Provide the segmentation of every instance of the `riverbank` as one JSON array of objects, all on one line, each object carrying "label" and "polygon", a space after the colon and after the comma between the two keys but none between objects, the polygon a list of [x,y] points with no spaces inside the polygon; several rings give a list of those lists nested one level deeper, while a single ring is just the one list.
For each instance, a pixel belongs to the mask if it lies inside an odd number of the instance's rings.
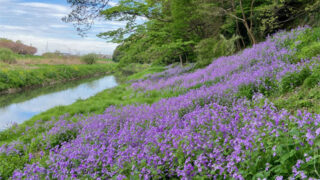
[{"label": "riverbank", "polygon": [[113,76],[106,75],[97,79],[90,78],[92,79],[82,83],[75,86],[66,87],[65,89],[61,89],[58,91],[50,93],[40,95],[27,100],[15,103],[6,104],[6,105],[0,108],[0,131],[4,130],[15,124],[20,124],[36,115],[46,111],[54,107],[59,106],[64,106],[69,105],[75,102],[80,99],[84,100],[106,89],[112,88],[118,85]]},{"label": "riverbank", "polygon": [[22,138],[31,140],[33,137],[38,135],[39,131],[35,134],[24,133],[28,127],[33,127],[35,123],[40,121],[44,123],[47,121],[54,119],[59,119],[59,117],[63,116],[67,119],[71,120],[76,115],[81,114],[87,116],[94,114],[99,114],[103,113],[106,108],[110,106],[121,106],[131,104],[142,103],[146,103],[150,104],[163,98],[171,96],[170,94],[166,94],[157,92],[152,93],[150,92],[146,94],[135,92],[137,91],[133,90],[127,82],[132,81],[143,78],[145,76],[165,70],[166,68],[162,66],[156,66],[152,67],[148,65],[135,65],[135,67],[129,67],[131,71],[128,76],[128,69],[116,69],[114,74],[118,82],[122,82],[118,86],[111,89],[107,89],[87,99],[83,100],[80,99],[74,103],[70,105],[64,106],[59,106],[49,109],[49,110],[35,116],[16,127],[0,132],[0,145],[6,142],[11,142],[17,139]]},{"label": "riverbank", "polygon": [[38,65],[28,66],[28,68],[24,68],[18,67],[11,68],[0,66],[0,95],[14,93],[27,89],[31,89],[55,84],[92,77],[100,76],[104,74],[109,74],[115,71],[116,65],[115,63],[106,63],[102,64],[98,64],[90,65],[83,64],[61,65]]}]

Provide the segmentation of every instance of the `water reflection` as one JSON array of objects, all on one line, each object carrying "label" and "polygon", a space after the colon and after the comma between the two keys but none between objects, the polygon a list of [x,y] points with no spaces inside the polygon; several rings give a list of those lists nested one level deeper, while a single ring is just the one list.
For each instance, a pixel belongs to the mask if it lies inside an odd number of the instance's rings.
[{"label": "water reflection", "polygon": [[[13,123],[17,123],[19,124],[25,121],[38,114],[56,106],[63,105],[69,105],[73,103],[79,99],[86,99],[106,89],[111,88],[117,85],[116,79],[112,76],[106,76],[106,77],[95,80],[71,87],[67,87],[66,89],[34,97],[37,92],[33,93],[29,93],[29,96],[25,94],[21,98],[16,98],[9,96],[7,97],[11,100],[8,100],[2,97],[0,103],[2,106],[0,109],[0,130],[5,129]],[[15,102],[9,105],[7,105],[11,102]],[[52,87],[48,89],[50,90]]]}]

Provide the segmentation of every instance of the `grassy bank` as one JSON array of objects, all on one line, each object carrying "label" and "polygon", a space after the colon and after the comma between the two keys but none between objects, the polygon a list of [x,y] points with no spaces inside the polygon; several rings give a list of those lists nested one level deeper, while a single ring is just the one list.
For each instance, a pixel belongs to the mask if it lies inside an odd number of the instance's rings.
[{"label": "grassy bank", "polygon": [[[99,93],[94,96],[84,100],[79,100],[71,105],[65,106],[59,106],[51,109],[47,111],[35,116],[29,120],[22,124],[17,127],[7,131],[0,132],[0,145],[6,142],[11,142],[16,140],[20,138],[30,141],[33,137],[38,135],[40,133],[35,134],[31,134],[26,136],[26,129],[33,126],[37,121],[45,122],[54,119],[58,120],[62,116],[68,114],[67,119],[72,119],[74,115],[82,114],[86,116],[93,114],[102,114],[108,106],[114,106],[119,106],[118,107],[131,104],[137,104],[146,103],[151,104],[163,98],[166,98],[178,95],[180,93],[171,93],[171,91],[164,92],[154,91],[146,93],[142,93],[138,92],[131,88],[129,84],[123,83],[118,86],[114,88],[105,90]],[[123,81],[133,81],[142,78],[147,75],[159,72],[165,69],[164,67],[160,66],[152,67],[144,65],[136,65],[135,69],[131,69],[132,71],[141,70],[140,71],[124,78],[123,74],[127,71],[116,70],[117,78]],[[140,68],[145,68],[142,70]]]},{"label": "grassy bank", "polygon": [[109,73],[113,72],[116,64],[110,63],[106,64],[101,64],[87,65],[83,64],[75,65],[40,65],[28,66],[28,68],[18,67],[0,67],[0,92],[5,93],[10,92],[10,89],[14,89],[13,91],[25,88],[30,88],[36,86],[42,86],[61,82],[93,76],[98,74]]},{"label": "grassy bank", "polygon": [[12,50],[4,48],[0,48],[0,94],[12,93],[23,89],[49,85],[72,80],[81,79],[113,72],[117,64],[107,59],[102,59],[97,55],[91,53],[92,62],[85,61],[85,56],[79,56],[65,55],[59,52],[51,53],[45,53],[41,56],[16,54]]}]

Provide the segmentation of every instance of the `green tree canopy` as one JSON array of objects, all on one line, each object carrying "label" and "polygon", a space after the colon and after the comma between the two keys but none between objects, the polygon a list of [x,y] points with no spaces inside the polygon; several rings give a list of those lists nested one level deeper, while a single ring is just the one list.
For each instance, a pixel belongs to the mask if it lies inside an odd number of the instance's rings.
[{"label": "green tree canopy", "polygon": [[[72,12],[63,21],[74,23],[81,34],[90,28],[96,18],[103,18],[107,21],[116,21],[125,22],[125,26],[117,29],[101,33],[97,36],[119,44],[115,52],[116,59],[123,64],[132,63],[158,63],[167,64],[175,62],[190,62],[203,61],[208,62],[212,61],[214,57],[231,54],[218,48],[222,47],[238,50],[263,40],[268,35],[273,33],[281,29],[287,29],[306,24],[317,24],[320,15],[316,12],[320,10],[320,0],[119,0],[115,5],[111,6],[111,0],[67,0],[72,8]],[[208,55],[201,53],[211,52]],[[207,44],[210,47],[203,47]]]}]

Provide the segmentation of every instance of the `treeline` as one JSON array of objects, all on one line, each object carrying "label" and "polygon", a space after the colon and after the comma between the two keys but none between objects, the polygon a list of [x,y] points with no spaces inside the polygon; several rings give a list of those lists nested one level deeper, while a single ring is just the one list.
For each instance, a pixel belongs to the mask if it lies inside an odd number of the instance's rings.
[{"label": "treeline", "polygon": [[[63,20],[69,22],[73,22],[79,25],[84,25],[82,29],[86,29],[94,17],[102,15],[107,20],[123,21],[127,23],[125,27],[116,30],[100,33],[98,36],[120,44],[116,49],[113,56],[113,60],[123,65],[134,63],[150,63],[163,64],[194,62],[201,66],[209,64],[213,58],[230,54],[263,40],[269,35],[274,33],[282,29],[290,29],[300,25],[317,25],[319,21],[320,0],[121,0],[114,6],[108,6],[108,0],[90,0],[85,3],[79,0],[69,0],[73,8],[72,13]],[[94,14],[92,9],[98,10],[99,14]]]},{"label": "treeline", "polygon": [[11,40],[2,38],[0,40],[0,48],[4,48],[11,49],[14,53],[18,54],[27,55],[34,55],[37,51],[38,50],[34,47],[23,44],[21,41],[17,41],[15,42]]}]

